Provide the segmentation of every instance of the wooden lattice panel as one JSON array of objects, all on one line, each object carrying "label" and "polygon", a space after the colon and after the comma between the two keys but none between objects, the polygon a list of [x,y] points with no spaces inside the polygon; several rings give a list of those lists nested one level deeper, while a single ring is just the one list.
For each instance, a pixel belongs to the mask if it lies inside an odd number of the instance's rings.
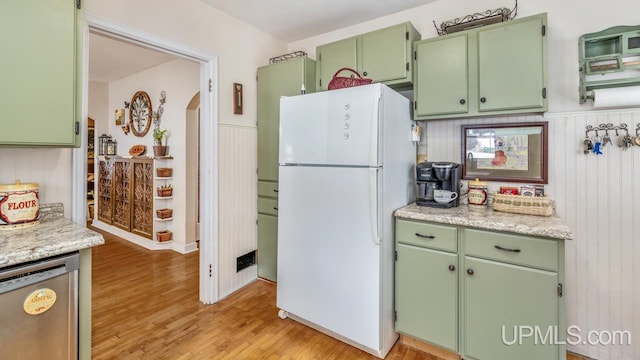
[{"label": "wooden lattice panel", "polygon": [[99,220],[106,223],[111,223],[112,219],[112,209],[111,186],[112,188],[111,177],[112,163],[108,161],[99,161],[99,172],[97,192],[98,191],[97,197],[98,201],[98,211],[97,215]]},{"label": "wooden lattice panel", "polygon": [[153,179],[153,162],[133,162],[133,203],[131,231],[139,235],[152,238],[153,230],[153,192],[154,188]]},{"label": "wooden lattice panel", "polygon": [[113,211],[113,224],[126,230],[130,230],[131,208],[130,204],[131,192],[131,164],[127,161],[116,161],[113,170]]}]

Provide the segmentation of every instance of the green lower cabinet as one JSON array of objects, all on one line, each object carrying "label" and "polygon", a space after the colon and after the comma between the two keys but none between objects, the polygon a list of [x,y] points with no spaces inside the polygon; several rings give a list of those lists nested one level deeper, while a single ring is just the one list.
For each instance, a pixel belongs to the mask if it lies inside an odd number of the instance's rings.
[{"label": "green lower cabinet", "polygon": [[396,268],[396,307],[397,311],[396,330],[421,340],[426,341],[453,351],[458,351],[458,307],[457,254],[402,244],[397,244],[398,261]]},{"label": "green lower cabinet", "polygon": [[278,220],[277,216],[272,215],[258,214],[258,276],[271,281],[277,281],[277,226]]},{"label": "green lower cabinet", "polygon": [[556,239],[399,218],[396,222],[396,251],[395,284],[396,328],[398,332],[460,354],[466,360],[566,360],[566,329],[563,288],[564,278],[564,242]]},{"label": "green lower cabinet", "polygon": [[464,260],[464,294],[462,298],[464,358],[482,360],[558,360],[557,346],[553,343],[558,338],[557,333],[564,330],[558,329],[558,299],[557,295],[558,273],[474,258],[466,256]]}]

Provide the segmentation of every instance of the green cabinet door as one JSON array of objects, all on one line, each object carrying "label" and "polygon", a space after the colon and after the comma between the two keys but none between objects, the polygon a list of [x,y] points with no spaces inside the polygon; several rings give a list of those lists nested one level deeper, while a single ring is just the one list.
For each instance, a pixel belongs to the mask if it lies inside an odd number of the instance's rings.
[{"label": "green cabinet door", "polygon": [[407,33],[408,29],[406,24],[401,24],[388,28],[375,31],[362,35],[358,44],[361,48],[361,56],[358,67],[363,76],[371,79],[375,82],[386,82],[406,78],[409,71],[409,61],[410,53],[407,52],[407,47],[411,48],[411,44],[407,40]]},{"label": "green cabinet door", "polygon": [[[564,330],[557,328],[559,315],[557,291],[558,281],[558,273],[474,258],[466,256],[464,260],[465,265],[463,278],[464,294],[462,298],[463,315],[463,354],[465,359],[488,360],[553,360],[558,359],[558,349],[552,342],[557,338],[555,334]],[[535,336],[524,337],[521,344],[518,340],[518,334],[528,335],[530,329],[540,332],[536,342]]]},{"label": "green cabinet door", "polygon": [[0,59],[0,117],[0,145],[37,145],[72,146],[76,144],[76,122],[79,118],[80,106],[81,73],[78,59],[80,55],[81,11],[76,9],[76,0],[2,0],[0,5],[0,45],[2,52]]},{"label": "green cabinet door", "polygon": [[258,258],[258,276],[273,281],[277,281],[277,212],[279,135],[280,98],[284,96],[291,96],[300,95],[303,84],[307,92],[314,92],[315,86],[316,62],[306,57],[299,57],[258,68],[257,103],[257,109],[258,123],[257,127],[258,159],[258,227],[257,236]]},{"label": "green cabinet door", "polygon": [[[328,85],[336,72],[342,68],[350,68],[357,71],[357,57],[356,53],[357,45],[357,38],[349,38],[317,47],[316,53],[317,59],[317,75],[318,81],[316,91],[328,90]],[[341,76],[350,76],[352,72],[346,72]]]},{"label": "green cabinet door", "polygon": [[396,308],[397,314],[396,327],[397,331],[454,351],[458,351],[458,287],[457,254],[445,252],[403,244],[397,244],[396,283]]},{"label": "green cabinet door", "polygon": [[299,95],[303,84],[308,92],[312,92],[315,87],[314,81],[315,71],[315,62],[308,58],[302,57],[265,66],[258,68],[257,102],[258,122],[257,126],[258,162],[258,180],[278,181],[279,130],[280,97]]},{"label": "green cabinet door", "polygon": [[258,214],[258,237],[261,241],[258,241],[258,276],[271,281],[277,281],[277,221],[277,216],[262,214]]},{"label": "green cabinet door", "polygon": [[544,61],[545,57],[544,32],[543,28],[546,24],[546,14],[542,14],[514,21],[501,26],[478,31],[478,85],[479,111],[490,111],[516,109],[542,109],[546,107],[545,94],[546,81]]},{"label": "green cabinet door", "polygon": [[416,59],[415,66],[416,77],[415,90],[416,107],[415,116],[425,116],[445,114],[463,114],[468,112],[469,101],[468,96],[468,65],[467,61],[468,43],[468,36],[465,34],[446,38],[422,41],[415,44]]}]

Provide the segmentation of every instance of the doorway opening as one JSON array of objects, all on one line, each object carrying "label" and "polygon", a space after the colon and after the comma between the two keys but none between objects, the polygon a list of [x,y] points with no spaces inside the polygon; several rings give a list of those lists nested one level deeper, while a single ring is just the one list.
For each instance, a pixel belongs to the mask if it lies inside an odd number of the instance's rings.
[{"label": "doorway opening", "polygon": [[[217,227],[218,211],[218,185],[217,140],[218,136],[217,105],[217,57],[183,45],[123,25],[85,14],[83,73],[85,81],[83,89],[83,128],[87,126],[88,99],[88,81],[87,70],[90,59],[88,55],[89,44],[88,40],[90,32],[169,54],[199,63],[200,71],[199,113],[202,120],[198,132],[199,145],[198,152],[208,155],[199,163],[201,190],[198,200],[201,221],[198,229],[200,235],[199,295],[200,301],[206,304],[216,303],[218,299],[218,263],[217,259],[218,247]],[[79,148],[73,150],[74,189],[73,194],[73,220],[82,223],[87,217],[86,206],[87,141],[85,139]]]}]

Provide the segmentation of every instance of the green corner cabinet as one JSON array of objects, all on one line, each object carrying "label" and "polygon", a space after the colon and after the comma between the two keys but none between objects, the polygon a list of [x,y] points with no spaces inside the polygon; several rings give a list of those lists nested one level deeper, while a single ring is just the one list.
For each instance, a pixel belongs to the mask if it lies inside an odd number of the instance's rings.
[{"label": "green corner cabinet", "polygon": [[562,292],[564,280],[564,241],[540,237],[404,219],[396,219],[396,331],[459,354],[465,359],[482,360],[566,360],[565,331],[565,302]]},{"label": "green corner cabinet", "polygon": [[280,97],[300,95],[303,84],[308,93],[315,89],[315,61],[305,57],[299,57],[257,68],[257,109],[258,179],[257,220],[258,276],[271,281],[277,281],[277,225],[278,203],[278,174]]},{"label": "green corner cabinet", "polygon": [[[409,21],[396,25],[345,39],[319,46],[316,49],[317,64],[316,69],[317,84],[316,91],[326,91],[329,83],[337,71],[342,68],[350,68],[359,72],[363,77],[371,79],[375,82],[382,82],[394,88],[410,87],[413,81],[412,47],[413,42],[421,39],[420,35]],[[340,76],[349,76],[353,74],[345,70]]]},{"label": "green corner cabinet", "polygon": [[433,120],[451,118],[521,113],[542,112],[547,111],[547,74],[546,70],[547,48],[547,17],[545,13],[501,23],[495,24],[420,41],[414,42],[414,120]]},{"label": "green corner cabinet", "polygon": [[0,58],[0,103],[0,146],[52,146],[67,147],[79,145],[82,89],[82,19],[83,13],[80,0],[3,0],[0,4],[0,44],[2,51]]}]

